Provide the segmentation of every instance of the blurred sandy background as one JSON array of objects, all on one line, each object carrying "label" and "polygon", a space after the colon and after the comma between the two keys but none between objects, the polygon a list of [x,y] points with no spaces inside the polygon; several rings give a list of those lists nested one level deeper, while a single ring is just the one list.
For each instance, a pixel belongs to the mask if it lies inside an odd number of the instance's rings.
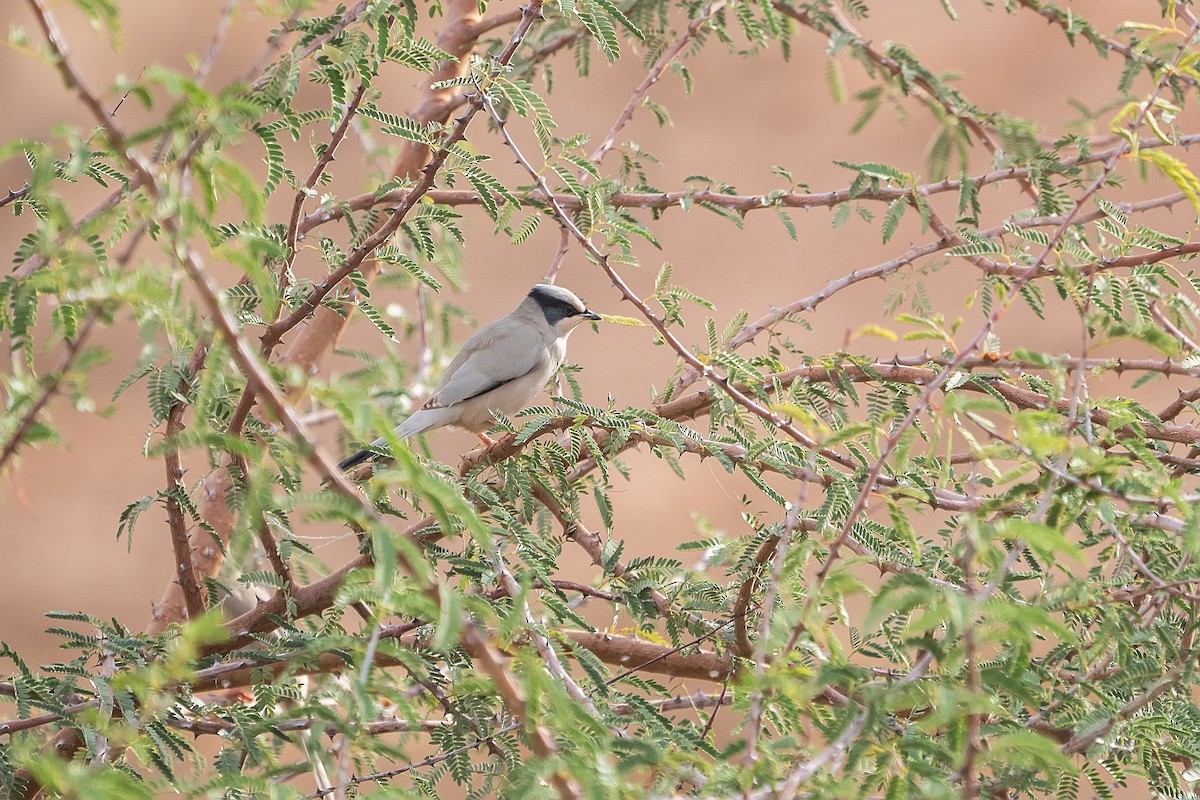
[{"label": "blurred sandy background", "polygon": [[[0,637],[35,663],[57,659],[42,612],[81,609],[141,629],[172,571],[164,513],[156,507],[143,515],[130,552],[114,539],[120,510],[165,483],[162,463],[141,457],[149,413],[139,386],[108,415],[83,414],[56,402],[51,416],[70,444],[27,451],[0,483]],[[675,128],[659,129],[650,114],[641,110],[623,134],[664,159],[665,166],[651,177],[661,188],[676,189],[685,175],[701,173],[733,183],[741,192],[766,192],[780,185],[768,168],[780,164],[817,192],[846,186],[849,173],[831,162],[877,160],[920,173],[934,126],[925,110],[909,101],[910,121],[901,125],[885,108],[861,135],[848,135],[860,106],[833,103],[825,80],[825,39],[802,29],[787,62],[776,49],[762,58],[740,59],[714,44],[690,65],[697,81],[694,95],[685,99],[679,81],[669,75],[650,95],[673,113]],[[1053,138],[1074,115],[1068,97],[1094,107],[1110,96],[1123,62],[1115,57],[1102,61],[1085,42],[1071,50],[1060,31],[1032,13],[987,12],[977,0],[958,0],[959,23],[948,20],[937,0],[872,3],[872,16],[856,24],[870,41],[901,40],[935,70],[961,72],[960,91],[977,105],[1032,118]],[[717,302],[719,326],[744,307],[754,316],[817,290],[828,280],[903,252],[912,242],[930,241],[909,216],[889,247],[880,246],[878,228],[854,221],[833,232],[830,211],[795,212],[801,241],[791,242],[772,212],[749,214],[743,231],[705,211],[672,211],[653,227],[664,251],[639,246],[643,267],[624,271],[637,290],[647,292],[662,260],[674,263],[676,281]],[[634,454],[636,482],[617,485],[617,536],[626,539],[626,555],[661,554],[673,543],[696,538],[695,512],[734,535],[742,532],[739,499],[748,486],[715,465],[691,463],[686,484],[657,459]],[[125,46],[115,54],[66,3],[55,7],[80,67],[98,90],[119,73],[134,75],[149,62],[187,70],[186,53],[203,53],[223,4],[168,0],[122,0]],[[530,243],[518,248],[491,234],[491,224],[480,211],[467,208],[465,264],[471,287],[458,301],[484,321],[506,313],[544,272],[559,242],[556,226],[545,223]],[[619,404],[644,406],[669,375],[674,361],[646,330],[606,326],[599,336],[584,329],[573,336],[571,359],[585,367],[580,379],[590,400],[602,406],[610,393]],[[10,49],[0,49],[0,139],[43,138],[61,123],[92,125],[49,67]],[[637,56],[607,67],[598,55],[587,87],[580,86],[566,61],[555,70],[557,86],[549,101],[563,135],[587,131],[598,142],[643,76]],[[886,323],[880,301],[894,284],[872,282],[844,292],[808,317],[814,331],[794,334],[814,354],[841,350],[848,331],[871,322]],[[1027,344],[1051,351],[1077,349],[1078,319],[1064,313],[1060,326],[1014,312],[999,329],[1005,349]],[[215,86],[243,72],[271,26],[244,3],[209,83]],[[139,345],[132,327],[125,324],[98,337],[116,351],[111,364],[95,372],[92,393],[101,409],[137,357]],[[600,311],[630,315],[604,277],[575,250],[559,278]],[[965,263],[952,263],[927,282],[945,301],[945,314],[967,316],[967,336],[979,327],[978,313],[962,306],[978,275]],[[1158,3],[1089,1],[1072,5],[1107,34],[1124,18],[1157,19]],[[395,69],[381,78],[388,109],[399,114],[410,106],[416,77]],[[432,438],[436,453],[448,460],[474,445],[467,433],[441,431]],[[339,154],[336,186],[347,194],[365,190],[348,149]],[[879,355],[920,352],[920,345],[858,339],[849,349]],[[0,249],[11,254],[27,223],[0,213]],[[36,31],[22,3],[0,3],[0,22]],[[1182,207],[1155,220],[1186,236],[1192,212]],[[21,164],[0,163],[0,190],[22,185]],[[359,319],[345,344],[378,346],[367,322]],[[842,61],[849,94],[867,85],[859,65]],[[997,224],[1011,205],[1005,187],[983,224]],[[103,192],[80,186],[77,210],[85,211]],[[1153,196],[1155,189],[1132,181],[1125,199]],[[702,314],[696,314],[684,341],[703,340]],[[411,304],[411,297],[376,293],[377,305]],[[1142,398],[1165,397],[1175,389],[1162,382]],[[278,219],[291,198],[281,191],[273,205]],[[486,149],[488,136],[477,124],[470,139]],[[527,128],[516,126],[521,142],[533,142]],[[972,171],[989,167],[982,150]],[[579,569],[587,565],[577,553],[567,551]],[[519,176],[505,165],[497,170],[515,180]],[[128,108],[130,124],[143,112]],[[308,159],[290,165],[307,172]],[[489,12],[511,7],[496,1]]]}]

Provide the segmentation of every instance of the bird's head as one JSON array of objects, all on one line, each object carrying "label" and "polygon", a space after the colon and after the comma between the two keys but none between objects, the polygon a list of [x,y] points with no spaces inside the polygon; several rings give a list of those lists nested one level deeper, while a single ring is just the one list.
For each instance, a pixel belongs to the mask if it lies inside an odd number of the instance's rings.
[{"label": "bird's head", "polygon": [[532,301],[545,317],[547,323],[558,331],[563,336],[585,320],[601,320],[600,315],[588,309],[582,301],[572,292],[564,288],[548,284],[536,284],[527,295],[527,301]]}]

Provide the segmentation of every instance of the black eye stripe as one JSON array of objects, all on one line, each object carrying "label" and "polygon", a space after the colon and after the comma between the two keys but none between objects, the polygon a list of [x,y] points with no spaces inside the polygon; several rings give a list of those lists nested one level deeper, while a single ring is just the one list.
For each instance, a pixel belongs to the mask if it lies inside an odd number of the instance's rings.
[{"label": "black eye stripe", "polygon": [[548,322],[553,325],[564,319],[583,315],[587,313],[586,309],[578,307],[577,303],[540,287],[535,287],[529,295],[541,309]]},{"label": "black eye stripe", "polygon": [[563,316],[573,316],[582,313],[579,309],[568,303],[561,301],[546,305],[558,311]]}]

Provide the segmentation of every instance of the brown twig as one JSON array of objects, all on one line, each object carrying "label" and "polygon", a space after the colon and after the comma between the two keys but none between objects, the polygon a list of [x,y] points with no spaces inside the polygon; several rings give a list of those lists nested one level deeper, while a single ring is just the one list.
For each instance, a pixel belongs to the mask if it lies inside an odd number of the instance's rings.
[{"label": "brown twig", "polygon": [[205,81],[209,74],[227,38],[231,25],[233,15],[240,0],[227,0],[205,53],[194,72],[194,78],[200,82]]},{"label": "brown twig", "polygon": [[801,785],[827,766],[832,765],[835,770],[844,757],[851,745],[865,726],[869,715],[865,709],[862,709],[835,740],[813,758],[796,764],[790,772],[784,784],[778,791],[772,792],[771,797],[781,800],[794,800]]},{"label": "brown twig", "polygon": [[[1130,144],[1124,140],[1104,163],[1100,172],[1084,191],[1076,198],[1070,210],[1024,275],[1014,280],[1006,300],[993,311],[976,334],[926,388],[924,392],[905,417],[893,429],[882,444],[839,533],[831,543],[828,554],[815,576],[817,584],[811,597],[818,597],[818,590],[839,556],[839,549],[849,537],[853,527],[864,510],[888,458],[898,445],[905,433],[928,407],[934,395],[946,382],[962,360],[973,354],[991,333],[1004,313],[1020,295],[1020,289],[1030,281],[1055,250],[1086,202],[1097,192],[1115,169],[1121,157],[1129,152]],[[1165,86],[1168,69],[1131,123],[1129,128],[1135,132],[1143,123],[1155,99]],[[1186,40],[1176,54],[1173,65],[1177,64],[1186,52],[1186,46],[1195,35],[1198,25],[1193,25]]]},{"label": "brown twig", "polygon": [[331,135],[328,143],[318,159],[302,187],[297,189],[294,198],[285,239],[288,249],[288,255],[279,275],[279,291],[282,296],[290,281],[289,275],[297,255],[299,226],[304,204],[313,192],[314,188],[327,168],[334,160],[338,146],[343,141],[358,110],[369,84],[363,80],[342,113],[342,120]]},{"label": "brown twig", "polygon": [[[857,269],[830,281],[817,292],[788,304],[772,308],[769,313],[744,325],[726,346],[726,350],[735,350],[752,341],[761,333],[798,314],[810,311],[848,287],[869,279],[884,277],[914,262],[920,258],[952,247],[958,238],[942,238],[926,245],[913,245],[905,254],[866,268]],[[1177,192],[1159,198],[1125,206],[1126,213],[1136,213],[1154,208],[1169,207],[1185,199],[1182,193]],[[1064,218],[1060,216],[1019,220],[1009,223],[1025,229],[1047,226],[1060,226]],[[1082,270],[1090,274],[1103,269],[1139,265],[1126,262],[1127,256],[1090,265]],[[676,392],[686,388],[698,378],[698,373],[688,371],[678,379],[675,386]],[[994,239],[1004,234],[1008,226],[1003,225],[979,231],[981,238]],[[1077,217],[1077,223],[1091,222],[1105,215],[1101,210]],[[1164,259],[1176,256],[1164,250],[1145,254],[1146,257]],[[1001,274],[1009,275],[1022,272],[1024,268],[1002,269]],[[913,191],[923,196],[928,196],[924,187],[918,187]]]},{"label": "brown twig", "polygon": [[[1135,50],[1131,47],[1111,38],[1093,32],[1087,36],[1089,41],[1097,42],[1110,51],[1117,53],[1128,61],[1136,61],[1155,69],[1163,67],[1164,63],[1147,52]],[[1069,36],[1080,35],[1071,29],[1071,19],[1065,16],[1057,8],[1051,8],[1033,0],[1016,0],[1019,5],[1044,17],[1048,22],[1062,28]],[[1187,74],[1177,73],[1174,77],[1187,85],[1197,86],[1196,80]],[[1079,16],[1072,10],[1077,22]]]},{"label": "brown twig", "polygon": [[[777,534],[768,537],[760,546],[754,557],[753,566],[739,588],[731,614],[735,621],[734,636],[735,653],[741,658],[752,659],[754,654],[754,646],[748,635],[747,617],[753,596],[760,582],[760,574],[767,564],[771,562],[781,541],[781,536]],[[794,524],[797,529],[809,531],[817,530],[816,520],[797,518]]]},{"label": "brown twig", "polygon": [[[841,34],[850,37],[854,46],[870,61],[893,78],[904,82],[908,90],[931,105],[936,105],[946,114],[963,124],[989,152],[994,160],[1003,155],[1003,149],[982,124],[960,103],[952,102],[944,90],[940,90],[919,74],[907,69],[894,59],[876,50],[850,23],[834,6],[829,6],[829,18],[833,19]],[[811,14],[805,10],[794,8],[786,3],[776,0],[772,4],[778,11],[817,32],[829,35]],[[1036,201],[1038,194],[1026,175],[1015,178],[1024,193]]]},{"label": "brown twig", "polygon": [[8,189],[4,197],[0,198],[0,208],[1,208],[25,197],[30,193],[31,186],[27,183],[17,190]]},{"label": "brown twig", "polygon": [[526,602],[520,586],[505,563],[498,546],[494,546],[489,556],[493,568],[511,599],[518,600],[519,608],[513,613],[520,613],[525,623],[526,635],[531,639],[549,674],[563,684],[568,695],[593,715],[597,714],[595,704],[579,686],[566,670],[549,640],[539,631]]},{"label": "brown twig", "polygon": [[[746,657],[751,659],[753,665],[754,687],[750,692],[746,724],[746,746],[743,760],[748,769],[752,768],[758,757],[758,740],[762,730],[764,706],[767,691],[761,688],[769,656],[769,639],[770,623],[779,594],[779,584],[792,533],[802,528],[800,507],[807,484],[801,484],[801,496],[786,509],[784,521],[770,558],[771,568],[766,585],[765,595],[762,601],[757,641]],[[742,638],[746,638],[744,620]],[[748,607],[743,610],[743,615],[749,611]]]},{"label": "brown twig", "polygon": [[664,51],[633,92],[624,108],[599,144],[588,159],[591,164],[598,165],[613,147],[620,132],[631,120],[636,109],[649,91],[661,78],[663,74],[679,55],[698,35],[703,26],[726,5],[726,0],[711,0],[688,25],[681,36],[669,47]]},{"label": "brown twig", "polygon": [[265,555],[273,570],[287,591],[292,592],[296,587],[290,568],[280,552],[278,543],[272,535],[265,513],[258,525],[256,534]]},{"label": "brown twig", "polygon": [[[735,194],[698,188],[663,192],[614,192],[604,200],[613,207],[664,210],[702,202],[740,213],[777,208],[831,208],[853,201],[867,200],[889,203],[914,193],[926,197],[961,192],[964,179],[947,179],[911,187],[883,186],[852,192],[848,187],[819,193],[790,191],[755,194]],[[300,231],[305,234],[322,225],[342,218],[346,211],[359,211],[381,205],[392,205],[403,200],[408,190],[396,189],[382,194],[364,193],[312,212],[301,219]],[[548,204],[552,199],[566,210],[575,211],[584,207],[580,198],[570,193],[552,193],[541,189],[515,196],[523,204]],[[482,200],[476,191],[465,189],[432,189],[426,195],[434,202],[447,205],[481,205]],[[1027,177],[1031,174],[1028,168],[1008,167],[965,179],[977,188]],[[1169,144],[1151,136],[1138,141],[1139,150],[1175,146],[1187,148],[1200,142],[1200,134],[1186,134]],[[1064,169],[1106,161],[1119,147],[1089,151],[1086,156],[1064,159]],[[996,235],[1004,233],[1003,226],[989,230]],[[1142,203],[1129,204],[1132,210],[1142,210]],[[1171,203],[1184,199],[1182,194],[1176,193]],[[1016,221],[1017,225],[1028,226],[1033,221]],[[1048,220],[1034,225],[1057,224]]]},{"label": "brown twig", "polygon": [[[965,751],[961,771],[963,800],[974,800],[980,796],[980,782],[975,763],[977,755],[981,752],[983,745],[980,734],[982,715],[974,709],[967,715],[964,742]],[[972,613],[961,636],[966,659],[967,690],[973,700],[983,697],[979,667],[976,637],[977,621]],[[965,542],[960,564],[964,577],[964,585],[969,597],[974,598],[977,592],[974,568],[975,547],[970,537],[974,534],[968,529],[963,535]]]},{"label": "brown twig", "polygon": [[[183,471],[178,441],[184,429],[182,419],[187,403],[183,400],[178,400],[171,407],[166,418],[164,464],[166,473],[166,487],[163,496],[168,516],[168,525],[176,566],[177,581],[181,589],[186,606],[187,618],[194,619],[202,615],[205,609],[204,593],[197,579],[182,504],[176,495],[188,491],[183,483]],[[208,354],[208,346],[206,342],[196,348],[179,381],[176,394],[184,398],[190,393],[192,378],[202,370]]]},{"label": "brown twig", "polygon": [[514,8],[506,11],[498,12],[488,17],[482,18],[470,25],[470,37],[476,39],[498,28],[520,22],[523,12],[522,8]]},{"label": "brown twig", "polygon": [[[549,491],[535,482],[532,488],[534,497],[553,514],[562,527],[565,538],[578,544],[592,560],[593,565],[600,566],[604,565],[603,546],[600,536],[583,525],[577,520],[571,518]],[[651,601],[660,615],[664,617],[669,616],[672,610],[670,602],[659,590],[651,588],[650,593]],[[627,570],[623,564],[617,563],[611,567],[610,573],[616,578],[620,578],[626,574]]]},{"label": "brown twig", "polygon": [[420,761],[407,764],[399,768],[353,777],[333,788],[320,790],[305,796],[311,800],[318,800],[336,792],[341,792],[367,782],[382,782],[414,770],[438,764],[489,743],[500,737],[517,730],[520,726],[516,721],[499,728],[492,734],[436,755],[431,755]]},{"label": "brown twig", "polygon": [[[420,179],[405,194],[404,198],[390,213],[386,221],[351,252],[346,264],[336,270],[315,286],[306,299],[289,314],[268,327],[262,338],[264,353],[269,353],[285,334],[309,316],[326,297],[352,273],[359,269],[367,258],[396,232],[408,213],[431,188],[438,173],[455,146],[465,138],[467,127],[483,106],[486,95],[481,89],[472,97],[450,133],[442,142],[422,171]],[[494,60],[494,66],[487,80],[497,78],[510,61],[540,13],[541,0],[532,0],[526,7],[521,22],[514,31],[504,49]]]},{"label": "brown twig", "polygon": [[98,312],[93,309],[76,330],[74,338],[69,341],[58,368],[44,384],[41,393],[25,413],[13,433],[0,452],[0,473],[4,469],[33,427],[42,411],[55,395],[80,353],[97,320]]}]

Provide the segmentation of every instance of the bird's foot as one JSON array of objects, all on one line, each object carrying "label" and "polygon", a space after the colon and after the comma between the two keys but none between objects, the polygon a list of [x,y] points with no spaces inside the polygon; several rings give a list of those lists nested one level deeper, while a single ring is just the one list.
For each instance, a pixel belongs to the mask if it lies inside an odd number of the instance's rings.
[{"label": "bird's foot", "polygon": [[491,448],[495,443],[497,441],[492,439],[485,434],[480,432],[475,433],[482,443],[485,448]]}]

